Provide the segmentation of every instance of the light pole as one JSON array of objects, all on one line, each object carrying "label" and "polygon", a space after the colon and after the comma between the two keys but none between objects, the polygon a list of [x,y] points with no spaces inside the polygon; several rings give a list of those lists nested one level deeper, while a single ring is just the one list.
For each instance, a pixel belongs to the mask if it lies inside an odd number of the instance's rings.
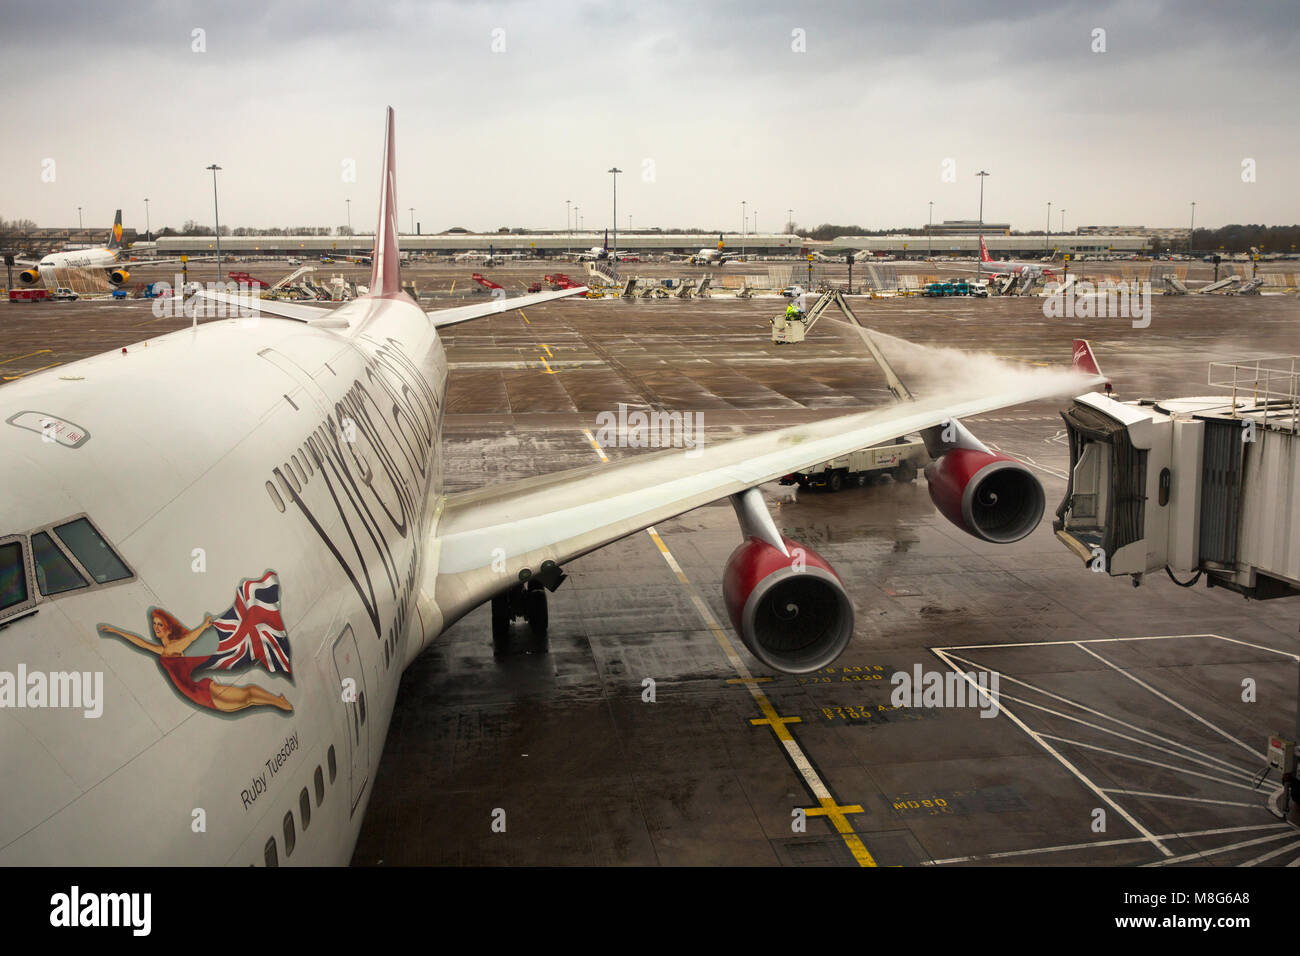
[{"label": "light pole", "polygon": [[1046,253],[1050,248],[1050,224],[1051,202],[1047,201],[1047,215],[1046,234],[1044,250]]},{"label": "light pole", "polygon": [[571,200],[566,199],[566,251],[571,251],[571,244],[570,239],[572,231],[570,223],[571,221]]},{"label": "light pole", "polygon": [[1061,220],[1060,235],[1064,236],[1065,232],[1064,226],[1066,209],[1062,208],[1061,211]]},{"label": "light pole", "polygon": [[792,230],[793,226],[793,211],[791,207],[787,211],[787,228]]},{"label": "light pole", "polygon": [[348,240],[348,244],[349,254],[352,250],[352,231],[350,213],[350,198],[346,198],[345,201],[347,212]]},{"label": "light pole", "polygon": [[612,253],[614,278],[617,282],[617,265],[618,261],[617,252],[617,175],[623,171],[616,167],[612,167],[607,171],[611,174],[613,187],[613,213],[612,217],[613,227],[613,251]]},{"label": "light pole", "polygon": [[146,241],[151,241],[151,230],[149,224],[149,198],[145,197],[144,201],[146,208],[146,221],[147,225],[146,236]]},{"label": "light pole", "polygon": [[1191,221],[1189,229],[1189,239],[1188,254],[1192,256],[1193,252],[1194,220],[1195,208],[1196,202],[1192,201],[1190,204],[1191,208]]},{"label": "light pole", "polygon": [[[980,179],[979,229],[979,234],[982,246],[983,242],[982,223],[982,209],[984,182],[984,178],[990,175],[985,171],[981,170],[976,174]],[[977,280],[982,276],[982,263],[983,257],[981,248],[977,261]]]},{"label": "light pole", "polygon": [[219,285],[221,279],[221,262],[219,216],[219,210],[217,196],[217,178],[216,173],[222,168],[215,164],[205,168],[213,173],[214,195],[214,220],[216,239],[216,280]]},{"label": "light pole", "polygon": [[82,207],[78,205],[79,232],[84,229],[82,222]]},{"label": "light pole", "polygon": [[742,201],[742,222],[741,243],[742,249],[741,258],[744,259],[745,253],[746,218],[746,201]]},{"label": "light pole", "polygon": [[933,259],[932,240],[933,201],[929,201],[929,215],[927,227],[927,254],[930,259]]}]

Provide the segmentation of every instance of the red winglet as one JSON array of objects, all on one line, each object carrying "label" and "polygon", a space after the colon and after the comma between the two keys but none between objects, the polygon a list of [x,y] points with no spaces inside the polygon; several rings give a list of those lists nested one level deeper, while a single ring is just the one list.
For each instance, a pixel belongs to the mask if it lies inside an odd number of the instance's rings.
[{"label": "red winglet", "polygon": [[393,107],[387,107],[385,145],[378,221],[369,292],[370,297],[381,297],[400,294],[401,289],[399,269],[400,259],[397,222],[398,210],[395,191],[395,124]]},{"label": "red winglet", "polygon": [[[1073,368],[1077,371],[1090,375],[1103,376],[1089,342],[1085,340],[1077,339],[1073,341]],[[1104,385],[1106,392],[1111,391],[1112,385],[1108,379]]]}]

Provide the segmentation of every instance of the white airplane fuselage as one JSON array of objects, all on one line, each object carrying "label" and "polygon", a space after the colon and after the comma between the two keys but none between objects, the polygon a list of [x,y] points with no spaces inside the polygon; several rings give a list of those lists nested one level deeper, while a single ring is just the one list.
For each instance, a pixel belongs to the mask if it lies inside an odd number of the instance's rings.
[{"label": "white airplane fuselage", "polygon": [[982,271],[992,274],[1020,274],[1026,271],[1033,273],[1044,271],[1042,264],[1012,261],[981,260]]},{"label": "white airplane fuselage", "polygon": [[[34,270],[41,281],[48,285],[55,285],[56,269],[100,269],[110,273],[124,265],[118,258],[118,251],[101,247],[68,252],[50,253],[43,257],[36,263]],[[23,279],[28,284],[34,283],[36,276]],[[25,277],[31,275],[32,270],[25,270],[21,275]]]},{"label": "white airplane fuselage", "polygon": [[[85,513],[134,573],[128,581],[50,596],[0,630],[0,672],[103,672],[102,717],[85,717],[82,709],[0,707],[0,755],[11,770],[0,787],[0,864],[264,864],[273,837],[278,864],[346,864],[351,856],[377,769],[403,668],[442,627],[442,616],[423,581],[437,572],[432,530],[442,495],[440,433],[448,365],[428,317],[406,297],[357,300],[334,313],[366,324],[359,336],[266,317],[215,322],[89,359],[0,388],[0,457],[6,459],[7,492],[0,500],[0,535],[26,532]],[[285,696],[292,711],[262,704],[229,713],[194,702],[169,677],[159,656],[99,628],[104,624],[154,641],[148,614],[156,606],[192,629],[231,606],[236,587],[269,571],[279,577],[281,613],[291,654],[291,678],[255,667],[240,671],[199,670],[195,676]],[[47,418],[66,423],[49,433],[89,436],[76,446],[41,433]]]}]

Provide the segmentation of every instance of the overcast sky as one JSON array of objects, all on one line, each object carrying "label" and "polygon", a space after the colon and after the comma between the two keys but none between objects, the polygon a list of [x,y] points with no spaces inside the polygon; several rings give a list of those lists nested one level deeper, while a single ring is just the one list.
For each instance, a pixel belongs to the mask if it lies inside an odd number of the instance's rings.
[{"label": "overcast sky", "polygon": [[1,1],[0,67],[10,101],[0,151],[0,215],[50,226],[106,224],[120,205],[126,225],[144,230],[147,196],[153,228],[212,219],[212,162],[220,165],[221,222],[231,225],[343,225],[350,197],[353,228],[370,232],[376,215],[384,106],[397,109],[398,203],[406,231],[412,206],[423,229],[564,228],[566,198],[580,208],[588,231],[606,227],[611,219],[611,166],[619,166],[618,225],[740,229],[743,200],[762,231],[778,231],[791,207],[799,224],[923,225],[933,200],[935,220],[978,217],[979,169],[986,169],[984,218],[1041,230],[1052,202],[1052,229],[1094,224],[1186,226],[1194,199],[1197,225],[1300,222],[1296,96],[1300,51],[1294,4],[1123,2],[858,2],[854,0],[589,3],[338,0],[327,3],[159,0],[155,3]]}]

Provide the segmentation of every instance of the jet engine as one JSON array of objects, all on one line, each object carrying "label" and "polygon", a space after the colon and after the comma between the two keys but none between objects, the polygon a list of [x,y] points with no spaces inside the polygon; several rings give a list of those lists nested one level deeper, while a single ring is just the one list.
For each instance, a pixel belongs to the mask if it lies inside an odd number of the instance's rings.
[{"label": "jet engine", "polygon": [[938,510],[954,524],[981,540],[996,543],[1010,543],[1026,537],[1038,524],[1045,510],[1045,494],[1040,482],[1024,464],[1006,455],[971,448],[953,447],[925,467],[931,497]]},{"label": "jet engine", "polygon": [[39,271],[34,268],[21,271],[19,274],[20,281],[25,285],[33,285],[40,279]]},{"label": "jet engine", "polygon": [[108,276],[111,283],[116,286],[120,286],[126,283],[130,276],[129,270],[118,268],[109,271]]},{"label": "jet engine", "polygon": [[732,622],[748,650],[763,663],[779,671],[797,674],[813,672],[828,665],[844,650],[853,635],[854,611],[843,585],[829,564],[815,552],[781,536],[786,553],[761,538],[750,536],[730,554],[723,576],[723,596]]}]

